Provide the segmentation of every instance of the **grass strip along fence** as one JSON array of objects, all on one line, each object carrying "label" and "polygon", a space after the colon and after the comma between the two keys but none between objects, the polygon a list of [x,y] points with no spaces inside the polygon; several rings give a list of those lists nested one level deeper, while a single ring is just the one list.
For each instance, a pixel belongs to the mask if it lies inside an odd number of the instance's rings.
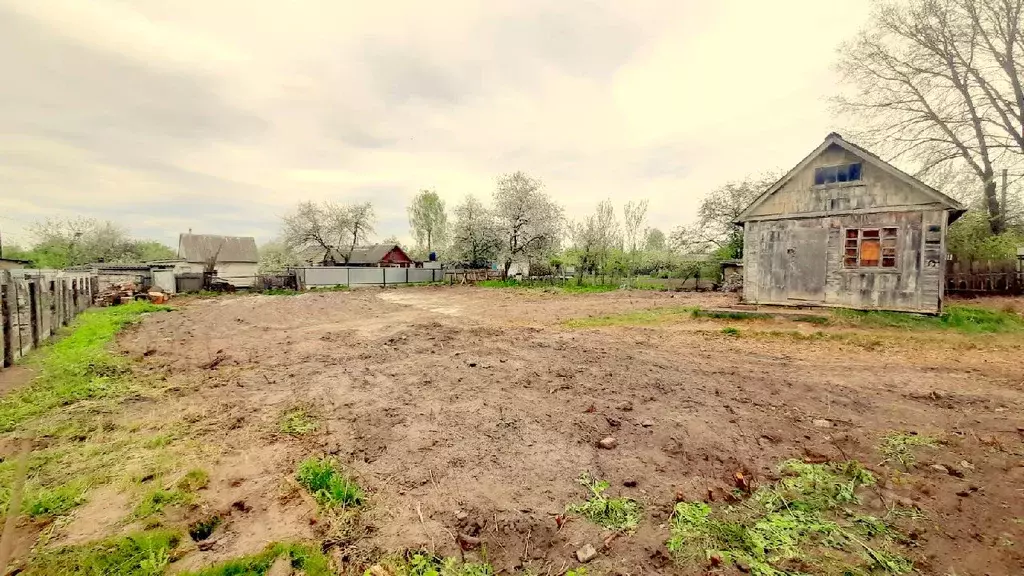
[{"label": "grass strip along fence", "polygon": [[38,375],[31,384],[0,399],[0,433],[12,432],[27,421],[54,409],[84,400],[123,392],[131,387],[128,376],[130,368],[128,359],[111,352],[107,346],[122,328],[136,321],[145,313],[169,310],[171,308],[140,301],[120,306],[87,310],[78,317],[57,341],[39,350],[25,362],[37,367]]}]

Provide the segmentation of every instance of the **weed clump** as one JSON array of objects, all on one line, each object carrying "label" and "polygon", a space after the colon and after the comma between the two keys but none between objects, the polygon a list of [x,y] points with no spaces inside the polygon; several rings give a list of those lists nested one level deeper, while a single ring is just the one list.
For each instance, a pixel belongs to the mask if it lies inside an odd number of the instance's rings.
[{"label": "weed clump", "polygon": [[205,470],[197,468],[188,471],[176,484],[177,488],[182,491],[191,492],[205,488],[209,483],[209,475]]},{"label": "weed clump", "polygon": [[486,563],[470,563],[461,561],[457,558],[437,556],[426,552],[410,552],[403,556],[398,556],[386,559],[364,573],[364,576],[373,576],[382,572],[394,576],[493,576],[495,572],[492,566]]},{"label": "weed clump", "polygon": [[891,574],[903,574],[913,569],[911,561],[889,550],[893,543],[894,530],[882,520],[869,516],[856,516],[846,508],[858,504],[857,488],[874,485],[875,478],[857,462],[810,464],[791,459],[780,466],[781,480],[756,490],[751,500],[738,507],[727,506],[717,510],[702,502],[682,502],[677,504],[670,519],[671,536],[666,545],[679,562],[690,562],[713,558],[716,562],[741,565],[754,576],[782,576],[796,573],[832,571],[848,574],[864,574],[875,571]]},{"label": "weed clump", "polygon": [[[23,506],[23,511],[33,518],[42,517],[59,516],[65,514],[84,502],[88,486],[84,480],[77,480],[52,488],[42,488],[29,492]],[[6,497],[4,503],[6,507]]]},{"label": "weed clump", "polygon": [[592,522],[608,529],[623,532],[632,532],[638,527],[642,514],[642,507],[640,503],[628,498],[609,498],[604,493],[609,487],[609,483],[605,481],[597,481],[585,473],[579,477],[578,482],[589,490],[590,498],[585,502],[578,504],[571,504],[566,507],[567,512],[583,516]]},{"label": "weed clump", "polygon": [[182,576],[265,576],[279,557],[286,555],[290,561],[292,569],[307,576],[328,576],[337,573],[332,569],[330,560],[318,547],[299,544],[277,543],[268,546],[264,551],[254,555],[234,559],[194,572],[183,573]]},{"label": "weed clump", "polygon": [[194,500],[194,496],[187,492],[177,489],[170,490],[156,489],[146,494],[141,501],[135,508],[132,515],[136,519],[144,519],[162,513],[165,506],[186,505],[191,504]]},{"label": "weed clump", "polygon": [[885,459],[880,463],[897,462],[905,471],[913,467],[917,460],[913,449],[919,447],[929,447],[933,448],[938,446],[938,439],[929,436],[903,432],[893,432],[883,437],[879,449]]},{"label": "weed clump", "polygon": [[734,327],[728,326],[721,330],[722,334],[729,336],[740,336],[740,330]]},{"label": "weed clump", "polygon": [[192,540],[197,542],[208,539],[216,529],[222,523],[222,517],[218,515],[213,515],[194,522],[189,527],[189,534]]},{"label": "weed clump", "polygon": [[170,561],[170,552],[178,545],[179,535],[173,531],[153,530],[76,546],[67,546],[44,551],[33,559],[22,574],[29,576],[73,575],[92,576],[157,576],[163,574]]},{"label": "weed clump", "polygon": [[284,413],[280,420],[280,431],[284,434],[294,436],[300,436],[315,432],[319,427],[317,420],[309,411],[302,407],[298,407],[289,410]]},{"label": "weed clump", "polygon": [[306,488],[320,506],[328,508],[345,508],[361,506],[365,500],[365,494],[360,486],[341,471],[335,461],[329,458],[314,458],[305,459],[300,465],[296,477],[299,484]]}]

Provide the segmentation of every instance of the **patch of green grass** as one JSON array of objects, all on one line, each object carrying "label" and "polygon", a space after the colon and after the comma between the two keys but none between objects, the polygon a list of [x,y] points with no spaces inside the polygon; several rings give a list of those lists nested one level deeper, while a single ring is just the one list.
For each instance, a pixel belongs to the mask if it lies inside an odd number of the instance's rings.
[{"label": "patch of green grass", "polygon": [[347,286],[338,284],[333,286],[320,286],[310,287],[308,291],[317,292],[329,292],[348,291],[351,289]]},{"label": "patch of green grass", "polygon": [[194,503],[196,499],[194,492],[207,486],[209,482],[208,472],[199,468],[190,470],[175,483],[173,489],[165,489],[159,488],[152,490],[146,494],[135,508],[132,515],[136,519],[144,519],[162,513],[165,506],[185,506]]},{"label": "patch of green grass", "polygon": [[62,408],[83,400],[126,393],[132,387],[126,374],[130,371],[128,359],[110,352],[108,345],[122,327],[137,321],[144,313],[171,310],[166,306],[159,306],[143,301],[136,301],[129,304],[85,311],[76,318],[67,334],[51,345],[41,348],[30,361],[38,366],[39,374],[29,386],[0,398],[0,433],[13,431],[25,422],[55,409]]},{"label": "patch of green grass", "polygon": [[342,472],[338,464],[330,458],[317,458],[313,457],[302,462],[299,467],[296,478],[299,484],[306,488],[309,492],[320,505],[327,508],[345,508],[361,506],[365,500],[365,493],[357,483]]},{"label": "patch of green grass", "polygon": [[135,508],[132,515],[134,519],[145,519],[163,512],[165,506],[179,506],[191,504],[194,500],[194,495],[188,492],[178,489],[167,490],[161,489],[155,489],[146,494],[140,502]]},{"label": "patch of green grass", "polygon": [[695,308],[689,307],[663,307],[602,316],[570,319],[565,321],[564,325],[571,328],[584,328],[610,326],[643,325],[655,324],[692,315]]},{"label": "patch of green grass", "polygon": [[809,572],[816,573],[863,574],[874,572],[901,574],[912,571],[912,562],[893,551],[895,530],[883,521],[873,517],[853,514],[850,509],[859,503],[857,489],[874,484],[874,477],[857,462],[813,464],[792,460],[781,464],[779,481],[759,488],[741,507],[726,506],[716,509],[702,502],[682,502],[677,504],[670,519],[670,538],[666,545],[679,563],[690,563],[714,557],[724,564],[742,564],[754,576],[779,576]]},{"label": "patch of green grass", "polygon": [[170,560],[170,553],[178,544],[180,537],[176,532],[164,530],[153,530],[76,546],[69,546],[43,551],[31,560],[23,574],[29,576],[156,576],[163,574]]},{"label": "patch of green grass", "polygon": [[298,295],[304,293],[301,291],[291,289],[279,288],[273,288],[260,291],[258,293],[265,295],[278,296],[293,296]]},{"label": "patch of green grass", "polygon": [[300,436],[314,432],[319,428],[318,420],[305,408],[301,407],[296,407],[286,411],[281,417],[279,426],[281,433],[294,436]]},{"label": "patch of green grass", "polygon": [[740,330],[734,327],[727,326],[720,331],[725,335],[730,336],[740,336]]},{"label": "patch of green grass", "polygon": [[196,468],[188,471],[176,484],[178,489],[187,492],[193,492],[206,487],[209,483],[209,474],[203,469]]},{"label": "patch of green grass", "polygon": [[[59,516],[65,514],[86,501],[85,495],[88,489],[88,484],[83,478],[51,488],[43,488],[27,491],[22,510],[31,517],[44,517]],[[5,507],[7,498],[5,498]]]},{"label": "patch of green grass", "polygon": [[568,293],[597,293],[614,291],[620,289],[620,284],[609,284],[587,283],[579,284],[574,280],[568,280],[551,283],[543,280],[531,281],[527,280],[519,281],[512,279],[506,280],[489,280],[477,282],[475,286],[487,288],[505,288],[547,290]]},{"label": "patch of green grass", "polygon": [[[405,555],[384,559],[375,568],[383,569],[386,573],[395,576],[492,576],[496,573],[491,565],[486,563],[473,563],[465,562],[453,557],[441,557],[425,552],[410,552]],[[363,576],[371,576],[375,573],[373,567],[365,572]]]},{"label": "patch of green grass", "polygon": [[425,281],[423,282],[415,282],[391,284],[386,285],[389,288],[413,288],[418,287],[441,286],[448,286],[449,284],[443,281]]},{"label": "patch of green grass", "polygon": [[761,312],[709,310],[705,310],[698,308],[694,308],[691,315],[695,318],[728,319],[731,320],[759,320],[772,319],[773,315]]},{"label": "patch of green grass", "polygon": [[291,568],[308,576],[329,576],[335,574],[328,557],[315,546],[299,544],[276,543],[268,546],[264,551],[257,554],[227,561],[198,571],[182,573],[181,576],[264,576],[279,557],[286,555],[290,562]]},{"label": "patch of green grass", "polygon": [[878,448],[884,458],[881,464],[896,462],[905,470],[912,468],[916,462],[915,448],[922,447],[936,448],[939,444],[938,440],[931,436],[902,432],[893,432],[883,437]]},{"label": "patch of green grass", "polygon": [[155,449],[164,447],[170,444],[174,440],[174,436],[169,433],[157,435],[149,439],[144,443],[147,448]]},{"label": "patch of green grass", "polygon": [[837,322],[850,325],[870,327],[897,328],[909,330],[953,330],[970,334],[1019,332],[1024,331],[1024,318],[1012,312],[1000,311],[977,307],[958,305],[947,306],[942,316],[927,316],[909,313],[882,311],[861,311],[837,309],[833,311],[833,317]]},{"label": "patch of green grass", "polygon": [[595,480],[585,473],[579,477],[578,482],[590,491],[590,497],[585,503],[571,504],[566,507],[567,512],[583,516],[592,522],[605,528],[622,532],[632,532],[638,527],[643,511],[639,502],[628,498],[610,498],[603,494],[609,487],[608,482]]}]

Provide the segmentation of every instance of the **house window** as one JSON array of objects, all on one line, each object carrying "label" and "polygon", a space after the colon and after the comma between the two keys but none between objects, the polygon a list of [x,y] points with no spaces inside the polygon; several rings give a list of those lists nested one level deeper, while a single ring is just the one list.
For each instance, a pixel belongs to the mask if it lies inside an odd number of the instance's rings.
[{"label": "house window", "polygon": [[862,163],[853,163],[843,165],[815,168],[815,185],[823,185],[837,183],[860,181],[862,176],[861,171]]},{"label": "house window", "polygon": [[844,257],[844,268],[896,268],[897,228],[889,227],[886,228],[866,228],[862,229],[850,228],[845,230]]}]

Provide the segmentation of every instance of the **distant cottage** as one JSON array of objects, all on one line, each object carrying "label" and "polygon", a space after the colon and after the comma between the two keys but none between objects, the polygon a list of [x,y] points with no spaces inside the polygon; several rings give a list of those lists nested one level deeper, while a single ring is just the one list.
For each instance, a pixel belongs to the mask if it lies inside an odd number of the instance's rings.
[{"label": "distant cottage", "polygon": [[251,286],[254,282],[258,266],[258,251],[254,237],[242,237],[184,233],[179,235],[178,257],[187,264],[179,267],[178,271],[199,273],[204,271],[204,266],[211,261],[215,261],[216,276],[238,286]]},{"label": "distant cottage", "polygon": [[761,304],[804,305],[940,313],[942,309],[946,253],[945,238],[948,226],[967,210],[960,203],[889,164],[877,156],[831,132],[815,150],[754,201],[736,220],[744,227],[743,296],[746,302]]},{"label": "distant cottage", "polygon": [[375,267],[412,267],[415,263],[398,244],[377,244],[368,246],[356,247],[352,250],[347,263],[346,263],[343,255],[336,250],[332,250],[321,264],[325,266],[352,266]]}]

